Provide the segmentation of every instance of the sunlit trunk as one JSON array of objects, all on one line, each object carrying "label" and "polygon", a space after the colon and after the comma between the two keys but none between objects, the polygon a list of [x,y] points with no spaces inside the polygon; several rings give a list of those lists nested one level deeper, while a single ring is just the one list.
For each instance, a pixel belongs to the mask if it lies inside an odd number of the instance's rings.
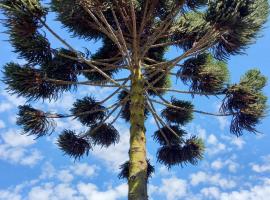
[{"label": "sunlit trunk", "polygon": [[147,193],[147,173],[146,150],[146,143],[144,121],[145,120],[144,113],[144,109],[145,105],[144,104],[145,100],[144,99],[143,88],[144,88],[141,70],[140,67],[136,67],[133,72],[131,94],[131,104],[130,111],[131,115],[130,120],[131,125],[130,130],[130,149],[129,154],[130,158],[129,179],[128,183],[129,187],[128,200],[148,200]]}]

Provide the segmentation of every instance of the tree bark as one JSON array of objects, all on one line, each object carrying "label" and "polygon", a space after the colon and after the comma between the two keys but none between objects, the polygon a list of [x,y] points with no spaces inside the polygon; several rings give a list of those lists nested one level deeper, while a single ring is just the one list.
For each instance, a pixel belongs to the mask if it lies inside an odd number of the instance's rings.
[{"label": "tree bark", "polygon": [[129,158],[130,156],[129,164],[130,162],[129,169],[129,178],[128,183],[129,187],[128,198],[130,200],[148,200],[147,191],[147,173],[146,150],[146,142],[144,122],[145,118],[144,114],[144,110],[145,104],[144,106],[145,99],[143,90],[144,86],[142,75],[140,67],[136,67],[133,71],[132,84],[131,91],[130,122],[131,125],[130,130],[130,145]]}]

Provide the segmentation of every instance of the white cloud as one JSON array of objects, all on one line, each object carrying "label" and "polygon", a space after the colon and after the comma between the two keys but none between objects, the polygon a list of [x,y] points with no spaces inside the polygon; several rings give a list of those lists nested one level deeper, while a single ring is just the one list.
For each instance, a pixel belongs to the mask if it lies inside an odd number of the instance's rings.
[{"label": "white cloud", "polygon": [[56,110],[54,111],[61,110],[66,110],[64,111],[71,110],[69,109],[73,107],[72,105],[76,99],[75,95],[74,95],[70,93],[65,93],[56,101],[51,101],[47,100],[39,106],[46,105],[46,109],[51,110]]},{"label": "white cloud", "polygon": [[39,151],[34,149],[35,150],[32,150],[30,154],[27,156],[23,158],[22,157],[21,163],[22,165],[33,166],[40,160],[43,158],[43,157]]},{"label": "white cloud", "polygon": [[237,137],[233,137],[231,140],[231,144],[235,145],[238,149],[242,149],[245,143],[246,143],[243,138],[239,137],[235,138]]},{"label": "white cloud", "polygon": [[97,171],[99,168],[95,165],[89,165],[86,163],[79,163],[75,164],[76,165],[70,167],[74,174],[81,176],[90,177],[94,176],[97,172]]},{"label": "white cloud", "polygon": [[219,142],[217,138],[214,134],[210,134],[206,139],[207,144],[207,148],[206,150],[209,155],[215,155],[225,150],[226,149],[226,145],[223,143]]},{"label": "white cloud", "polygon": [[198,137],[199,137],[205,140],[207,136],[206,130],[202,128],[199,126],[196,127],[196,132],[198,133]]},{"label": "white cloud", "polygon": [[233,173],[236,173],[238,168],[239,168],[239,164],[235,162],[232,162],[228,164],[228,170]]},{"label": "white cloud", "polygon": [[202,196],[208,197],[210,199],[212,196],[214,199],[218,199],[220,196],[220,190],[216,187],[207,187],[209,188],[204,188],[199,192],[202,194],[204,195]]},{"label": "white cloud", "polygon": [[220,186],[222,188],[226,188],[228,189],[233,188],[236,186],[236,182],[232,180],[224,178],[219,173],[217,174],[209,174],[201,171],[197,173],[195,173],[190,175],[191,185],[196,186],[200,184],[206,183],[211,184],[216,186]]},{"label": "white cloud", "polygon": [[202,127],[197,125],[196,126],[192,125],[194,126],[191,126],[189,131],[187,132],[195,133],[199,138],[203,139],[204,142],[205,140],[206,149],[206,153],[211,156],[217,155],[218,154],[222,152],[225,152],[226,148],[226,145],[218,139],[216,135],[214,134],[207,134],[207,131],[203,128]]},{"label": "white cloud", "polygon": [[107,164],[109,168],[115,171],[119,171],[119,166],[128,160],[129,140],[129,133],[128,129],[121,127],[117,127],[120,133],[121,133],[120,142],[114,146],[115,145],[110,146],[109,148],[105,148],[95,147],[93,151],[93,155],[100,159],[102,159]]},{"label": "white cloud", "polygon": [[97,172],[99,168],[95,165],[89,165],[86,163],[76,163],[67,167],[57,170],[51,163],[47,162],[46,162],[42,170],[42,174],[40,175],[39,179],[44,180],[48,179],[47,180],[51,179],[56,178],[62,182],[67,183],[72,182],[75,176],[79,176],[85,178],[93,177],[94,176],[98,174],[98,172]]},{"label": "white cloud", "polygon": [[208,136],[208,138],[207,143],[211,145],[215,145],[219,142],[218,141],[215,135],[212,134]]},{"label": "white cloud", "polygon": [[239,167],[240,166],[239,164],[235,162],[236,156],[234,155],[229,158],[224,160],[220,159],[221,158],[214,160],[211,164],[211,168],[215,170],[219,170],[225,167],[227,167],[230,172],[235,173]]},{"label": "white cloud", "polygon": [[222,138],[227,141],[232,145],[236,147],[237,147],[237,149],[241,150],[244,146],[246,142],[245,141],[243,137],[237,137],[233,135],[228,136],[224,135],[223,134]]},{"label": "white cloud", "polygon": [[230,124],[227,117],[223,116],[221,117],[217,117],[216,119],[218,120],[219,124],[220,131],[221,129],[222,131],[230,125]]},{"label": "white cloud", "polygon": [[111,188],[105,191],[100,191],[97,187],[97,186],[91,183],[86,184],[84,183],[79,183],[77,186],[79,193],[83,196],[88,200],[116,200],[127,196],[127,193],[128,189],[127,184],[122,184],[114,188]]},{"label": "white cloud", "polygon": [[[53,165],[49,163],[45,163],[44,167],[41,174],[37,179],[31,180],[26,183],[21,184],[14,187],[7,188],[6,190],[0,190],[0,200],[20,200],[24,199],[31,200],[111,200],[126,199],[127,195],[127,184],[123,184],[117,185],[113,187],[110,186],[105,189],[101,190],[98,186],[93,183],[89,183],[89,179],[87,184],[80,179],[75,182],[74,177],[79,174],[83,176],[82,172],[86,172],[86,177],[92,176],[95,166],[91,166],[84,163],[80,163],[70,166],[59,167],[64,169],[56,169]],[[93,169],[90,171],[85,169],[88,166]],[[75,167],[79,167],[79,171],[73,171]]]},{"label": "white cloud", "polygon": [[56,173],[56,169],[55,168],[51,163],[47,162],[46,161],[43,165],[42,170],[42,172],[40,176],[39,175],[39,179],[50,179],[54,177]]},{"label": "white cloud", "polygon": [[255,164],[252,165],[252,170],[259,173],[266,172],[270,171],[270,164],[261,165]]},{"label": "white cloud", "polygon": [[12,104],[8,103],[1,103],[0,106],[0,112],[4,112],[9,110],[13,108]]},{"label": "white cloud", "polygon": [[70,172],[69,170],[61,170],[57,173],[57,177],[61,182],[68,183],[72,181],[74,177],[73,176]]},{"label": "white cloud", "polygon": [[36,143],[33,136],[29,136],[21,134],[20,132],[16,130],[10,129],[9,131],[1,135],[5,143],[12,147],[26,147],[31,145],[35,143]]},{"label": "white cloud", "polygon": [[31,200],[38,200],[36,199],[43,200],[49,200],[50,197],[53,193],[53,189],[52,184],[48,184],[44,186],[45,187],[37,186],[32,188],[28,195],[28,199]]},{"label": "white cloud", "polygon": [[[25,104],[26,101],[27,100],[22,97],[18,97],[17,95],[11,95],[6,92],[7,91],[2,91],[1,96],[2,94],[2,97],[6,99],[6,100],[5,104],[11,104],[13,109],[14,106],[17,106]],[[8,106],[9,108],[9,105],[5,105],[4,107],[6,110]]]},{"label": "white cloud", "polygon": [[171,177],[173,178],[163,179],[162,180],[162,185],[159,187],[158,192],[161,194],[165,195],[167,200],[176,200],[181,199],[187,195],[187,183],[185,180],[179,179],[175,177]]},{"label": "white cloud", "polygon": [[36,141],[31,136],[21,135],[18,131],[11,129],[6,132],[7,133],[2,133],[0,137],[0,159],[12,163],[24,165],[29,166],[33,166],[42,159],[42,156],[40,152],[30,147],[31,145],[35,144]]},{"label": "white cloud", "polygon": [[217,160],[216,160],[211,163],[211,167],[216,170],[218,170],[222,168],[223,168],[224,164],[224,162],[223,162],[219,159]]},{"label": "white cloud", "polygon": [[268,172],[270,172],[270,155],[266,156],[264,156],[263,159],[263,164],[260,165],[260,164],[251,163],[252,170],[259,173]]},{"label": "white cloud", "polygon": [[195,186],[201,183],[206,181],[207,179],[207,174],[204,172],[197,172],[199,173],[191,174],[190,177],[191,181],[191,185]]},{"label": "white cloud", "polygon": [[1,103],[0,106],[0,112],[4,112],[9,110],[13,108],[12,104],[8,103],[4,102],[6,103]]},{"label": "white cloud", "polygon": [[202,189],[200,192],[203,196],[201,199],[206,199],[225,200],[268,200],[270,195],[270,179],[265,179],[262,184],[254,185],[247,189],[234,190],[234,191],[227,192],[223,192],[219,189],[215,187],[210,187]]},{"label": "white cloud", "polygon": [[85,199],[81,196],[77,194],[79,193],[73,188],[70,185],[61,183],[61,184],[56,185],[53,183],[46,183],[46,184],[39,186],[32,187],[28,194],[28,199],[31,200],[83,200]]},{"label": "white cloud", "polygon": [[158,192],[159,187],[151,184],[150,183],[147,187],[148,191],[149,200],[154,200],[152,197],[153,194],[157,194],[155,193]]},{"label": "white cloud", "polygon": [[0,189],[0,200],[21,200],[22,198],[23,197],[19,194],[15,193],[11,191],[7,191],[3,190],[1,191]]},{"label": "white cloud", "polygon": [[6,126],[5,123],[1,120],[0,121],[0,129],[3,128],[7,127]]},{"label": "white cloud", "polygon": [[176,173],[175,172],[171,170],[167,170],[169,169],[165,166],[163,165],[158,168],[158,173],[156,173],[162,176],[172,176]]}]

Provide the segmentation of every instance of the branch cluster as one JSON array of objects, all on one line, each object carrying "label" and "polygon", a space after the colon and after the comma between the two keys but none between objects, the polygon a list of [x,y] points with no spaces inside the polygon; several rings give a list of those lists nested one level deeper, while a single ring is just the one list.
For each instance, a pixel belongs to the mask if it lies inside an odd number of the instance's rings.
[{"label": "branch cluster", "polygon": [[242,135],[244,129],[248,131],[256,133],[257,131],[255,127],[261,120],[266,114],[267,107],[266,103],[268,98],[261,92],[266,83],[266,77],[260,74],[259,70],[249,70],[241,80],[239,84],[233,85],[227,89],[225,99],[224,97],[223,103],[221,107],[221,112],[229,112],[233,113],[233,119],[231,125],[231,132],[238,136]]}]

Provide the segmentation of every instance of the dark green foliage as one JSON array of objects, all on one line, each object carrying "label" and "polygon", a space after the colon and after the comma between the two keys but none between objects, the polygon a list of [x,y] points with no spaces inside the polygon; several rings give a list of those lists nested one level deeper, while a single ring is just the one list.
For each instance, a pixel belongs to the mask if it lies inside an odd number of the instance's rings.
[{"label": "dark green foliage", "polygon": [[49,134],[51,134],[54,130],[55,125],[53,120],[46,117],[46,113],[43,112],[43,111],[32,108],[30,105],[25,105],[23,106],[19,106],[19,111],[17,119],[17,125],[22,126],[24,133],[28,134],[29,135],[35,135],[36,137],[40,137]]},{"label": "dark green foliage", "polygon": [[199,162],[198,161],[203,159],[203,154],[205,150],[205,147],[203,141],[195,136],[194,136],[189,139],[186,140],[185,144],[182,149],[182,160],[181,162],[185,164],[190,163],[193,165],[195,165]]},{"label": "dark green foliage", "polygon": [[98,124],[91,127],[88,134],[91,138],[93,142],[94,145],[101,145],[102,147],[105,146],[106,148],[114,144],[114,145],[119,142],[120,138],[119,132],[117,131],[113,125],[104,123],[102,124]]},{"label": "dark green foliage", "polygon": [[215,50],[216,57],[223,59],[231,55],[239,54],[244,49],[258,36],[258,32],[266,21],[269,11],[269,6],[267,0],[219,0],[215,1],[210,1],[208,10],[205,17],[206,21],[210,22],[211,25],[214,25],[215,29],[221,32],[222,34],[216,45]]},{"label": "dark green foliage", "polygon": [[91,144],[85,139],[79,136],[77,136],[75,132],[70,130],[65,130],[60,134],[58,139],[58,143],[57,143],[60,149],[66,154],[70,156],[70,157],[74,157],[75,159],[79,159],[84,155],[88,155],[90,150],[92,149]]},{"label": "dark green foliage", "polygon": [[[85,125],[90,126],[94,125],[103,120],[107,113],[105,107],[101,105],[92,97],[84,97],[83,99],[79,99],[73,104],[73,108],[71,110],[72,114],[76,117],[74,118],[78,118],[81,123]],[[93,111],[97,110],[96,111],[96,112]]]},{"label": "dark green foliage", "polygon": [[[165,54],[167,50],[167,48],[163,47],[157,47],[149,49],[148,53],[147,51],[147,56],[151,59],[152,59],[157,62],[165,61]],[[167,41],[163,39],[164,40],[158,40],[157,43],[162,43]],[[146,61],[146,64],[150,64],[150,62],[148,61]]]},{"label": "dark green foliage", "polygon": [[159,162],[164,165],[165,165],[169,168],[175,165],[181,164],[180,163],[180,161],[182,153],[182,149],[180,145],[172,145],[170,146],[162,146],[162,147],[158,149],[157,156],[158,162]]},{"label": "dark green foliage", "polygon": [[45,37],[38,33],[35,34],[27,37],[24,37],[20,35],[16,35],[16,33],[12,33],[14,34],[10,34],[10,40],[14,48],[14,52],[19,54],[20,58],[26,59],[29,63],[34,65],[39,64],[46,64],[51,61],[52,57],[50,45],[48,41]]},{"label": "dark green foliage", "polygon": [[[171,86],[170,77],[170,76],[161,71],[161,72],[151,69],[145,69],[144,72],[145,79],[155,88],[168,88]],[[150,59],[152,59],[157,62],[161,62],[165,61],[164,56],[166,52],[166,48],[162,47],[156,47],[158,48],[154,48],[150,49],[147,55]],[[152,89],[150,89],[147,91],[149,95],[156,96],[156,92]],[[166,92],[158,90],[160,91],[156,91],[161,95],[165,93]],[[146,60],[145,64],[154,64]],[[164,42],[166,41],[162,40],[158,42]]]},{"label": "dark green foliage", "polygon": [[[127,179],[128,181],[129,175],[129,161],[126,162],[120,166],[120,170],[121,170],[118,176],[119,179]],[[151,165],[150,160],[147,159],[147,179],[148,181],[150,177],[151,178],[152,175],[155,171],[154,166]]]},{"label": "dark green foliage", "polygon": [[9,39],[11,43],[14,48],[14,52],[19,54],[20,58],[26,59],[30,64],[42,64],[46,63],[50,61],[52,56],[49,42],[45,37],[38,32],[38,29],[42,27],[42,22],[41,24],[40,19],[46,15],[47,11],[46,9],[42,8],[39,2],[35,0],[32,0],[31,3],[25,1],[25,5],[22,1],[14,0],[16,1],[0,1],[5,5],[4,12],[6,18],[4,24],[8,29]]},{"label": "dark green foliage", "polygon": [[[130,97],[128,97],[128,101],[125,103],[121,103],[122,106],[121,117],[122,118],[126,121],[128,121],[126,122],[130,121]],[[123,90],[118,96],[118,100],[121,101],[123,101],[128,95],[128,93],[127,92]]]},{"label": "dark green foliage", "polygon": [[256,132],[256,126],[266,114],[267,107],[266,103],[267,101],[267,97],[263,95],[261,91],[266,84],[267,78],[261,74],[259,70],[253,69],[255,70],[249,70],[241,79],[240,84],[236,85],[237,84],[233,85],[227,89],[225,93],[226,95],[223,101],[221,108],[221,112],[226,112],[233,113],[233,117],[230,128],[231,132],[239,136],[243,135],[243,130],[246,130],[250,132]]},{"label": "dark green foliage", "polygon": [[160,129],[162,130],[158,130],[154,133],[153,138],[153,139],[161,145],[167,145],[167,143],[163,135],[164,134],[168,140],[171,145],[175,145],[183,143],[183,135],[184,137],[187,133],[183,130],[177,126],[169,126],[177,135],[177,136],[167,127],[165,126]]},{"label": "dark green foliage", "polygon": [[80,6],[77,0],[52,0],[51,3],[51,7],[53,11],[57,13],[57,20],[61,21],[66,28],[71,32],[72,32],[74,37],[78,37],[86,39],[100,39],[103,34],[102,34],[98,31],[93,29],[90,24],[90,23],[94,21],[92,19],[82,6]]},{"label": "dark green foliage", "polygon": [[[165,74],[164,72],[158,72],[149,70],[145,70],[145,76],[147,81],[155,88],[169,88],[171,84],[170,80],[170,76]],[[149,95],[156,96],[157,94],[155,93],[162,95],[166,92],[160,90],[156,91],[153,89],[148,89],[147,91]]]},{"label": "dark green foliage", "polygon": [[175,2],[176,1],[160,0],[159,1],[153,2],[150,3],[152,4],[156,4],[155,7],[156,7],[155,11],[155,15],[160,18],[160,20],[166,19],[165,18],[172,9]]},{"label": "dark green foliage", "polygon": [[225,113],[233,113],[233,118],[230,129],[232,133],[236,134],[237,136],[241,136],[244,129],[250,132],[257,132],[255,127],[261,120],[264,116],[267,108],[266,103],[268,98],[261,93],[261,92],[254,90],[248,86],[239,84],[240,85],[234,85],[227,89],[226,94],[221,107],[221,111]]},{"label": "dark green foliage", "polygon": [[21,66],[17,64],[13,63],[9,63],[4,66],[4,72],[3,70],[4,76],[3,80],[8,86],[8,90],[13,94],[17,94],[18,96],[22,96],[27,98],[31,100],[44,99],[56,99],[58,96],[58,92],[60,92],[64,90],[61,86],[55,85],[50,82],[49,82],[44,79],[44,75],[41,70],[35,69],[28,66]]},{"label": "dark green foliage", "polygon": [[[130,121],[130,99],[127,99],[129,100],[125,103],[120,104],[123,106],[121,113],[121,118],[122,118],[126,121],[128,121],[126,122]],[[123,90],[118,96],[119,101],[123,101],[126,98],[128,94],[127,92]],[[146,107],[144,113],[145,118],[147,118],[148,114],[149,116],[149,111]]]},{"label": "dark green foliage", "polygon": [[240,83],[242,85],[248,86],[249,87],[255,90],[255,91],[259,91],[263,89],[264,86],[265,88],[267,81],[267,77],[262,75],[260,71],[257,69],[253,69],[248,71],[247,71],[245,75],[241,78]]},{"label": "dark green foliage", "polygon": [[193,118],[193,107],[192,103],[187,101],[177,100],[176,98],[172,98],[171,100],[171,104],[180,108],[181,109],[178,109],[170,107],[166,107],[166,108],[162,110],[161,115],[164,118],[170,123],[174,123],[180,125],[184,125],[191,121]]},{"label": "dark green foliage", "polygon": [[185,142],[184,146],[176,145],[167,146],[163,146],[158,150],[157,154],[158,162],[165,165],[169,168],[176,165],[181,165],[189,163],[193,164],[193,165],[197,164],[197,162],[203,158],[203,153],[205,148],[202,140],[197,138],[198,137],[193,136],[193,137],[185,141]]},{"label": "dark green foliage", "polygon": [[[69,56],[76,58],[77,56],[76,54],[68,50],[64,49],[61,49],[56,52],[55,51],[55,55],[51,61],[46,65],[42,66],[42,69],[48,78],[53,79],[66,81],[75,82],[77,81],[77,77],[81,70],[84,68],[85,64],[83,64],[75,60],[74,60],[64,57],[64,55]],[[76,86],[75,85],[69,84],[63,84],[62,87],[64,87],[68,90],[70,90],[72,86]]]},{"label": "dark green foliage", "polygon": [[[103,40],[103,46],[93,55],[90,57],[94,60],[107,59],[113,58],[119,55],[119,51],[117,45],[113,43],[112,42],[111,40],[106,38],[106,39]],[[102,82],[104,83],[108,81],[105,77],[98,72],[85,72],[84,75],[89,81],[96,82]],[[120,70],[116,68],[112,69],[107,69],[112,67],[110,65],[109,67],[98,63],[95,64],[99,69],[104,70],[104,71],[108,76],[112,77],[113,75],[119,71]],[[119,69],[122,63],[122,60],[120,59],[112,61],[109,62],[105,62],[108,64],[112,64],[115,67],[119,66]],[[89,66],[86,66],[85,70],[86,69],[90,70],[93,69]]]},{"label": "dark green foliage", "polygon": [[204,18],[204,14],[199,12],[192,12],[188,13],[184,16],[182,16],[178,19],[176,21],[174,25],[171,29],[172,34],[173,33],[172,37],[172,41],[180,40],[182,42],[178,42],[177,46],[183,49],[186,51],[191,48],[198,41],[205,35],[209,27],[205,21]]},{"label": "dark green foliage", "polygon": [[226,83],[228,82],[229,73],[225,62],[215,60],[210,54],[206,53],[196,56],[198,57],[191,58],[185,61],[184,64],[178,72],[178,77],[186,84],[190,84],[190,90],[196,92],[200,92],[212,94],[222,92]]}]

